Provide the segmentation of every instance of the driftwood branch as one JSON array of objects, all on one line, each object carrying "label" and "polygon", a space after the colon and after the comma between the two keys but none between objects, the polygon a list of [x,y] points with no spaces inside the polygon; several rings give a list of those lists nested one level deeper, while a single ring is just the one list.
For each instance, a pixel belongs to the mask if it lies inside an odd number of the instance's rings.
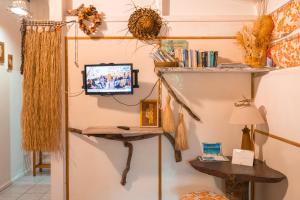
[{"label": "driftwood branch", "polygon": [[123,170],[121,182],[122,185],[125,185],[127,181],[127,175],[130,169],[131,161],[133,153],[133,146],[132,144],[128,142],[124,142],[124,146],[128,148],[128,155],[126,164],[126,168]]},{"label": "driftwood branch", "polygon": [[179,104],[188,112],[190,116],[194,118],[195,120],[200,121],[201,121],[199,117],[182,101],[179,99],[174,91],[171,87],[166,80],[163,75],[159,76],[161,77],[162,82],[165,86],[170,94],[175,100],[178,104]]},{"label": "driftwood branch", "polygon": [[[129,172],[133,153],[133,145],[129,142],[134,141],[142,140],[152,138],[160,135],[162,134],[148,134],[140,135],[128,136],[124,136],[120,134],[83,134],[82,130],[74,128],[68,128],[69,131],[90,137],[91,136],[99,138],[102,138],[110,140],[119,141],[123,142],[126,148],[127,146],[128,150],[128,155],[127,160],[126,167],[123,171],[122,175],[121,184],[124,185],[126,184],[128,172]],[[181,151],[175,150],[175,141],[174,137],[170,134],[168,133],[164,133],[164,135],[169,141],[172,145],[174,149],[175,153],[175,158],[176,162],[178,162],[182,161]]]}]

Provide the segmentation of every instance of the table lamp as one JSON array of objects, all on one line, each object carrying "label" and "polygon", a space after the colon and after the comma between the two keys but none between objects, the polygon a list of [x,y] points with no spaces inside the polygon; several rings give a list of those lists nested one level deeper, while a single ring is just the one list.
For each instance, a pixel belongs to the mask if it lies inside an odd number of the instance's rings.
[{"label": "table lamp", "polygon": [[241,149],[246,150],[254,150],[254,145],[252,140],[250,136],[250,130],[247,126],[248,124],[252,125],[261,124],[265,123],[265,121],[254,104],[249,99],[245,99],[243,100],[238,102],[233,105],[235,105],[230,119],[230,123],[233,124],[245,125],[245,126],[242,130],[243,134],[242,136],[242,140]]}]

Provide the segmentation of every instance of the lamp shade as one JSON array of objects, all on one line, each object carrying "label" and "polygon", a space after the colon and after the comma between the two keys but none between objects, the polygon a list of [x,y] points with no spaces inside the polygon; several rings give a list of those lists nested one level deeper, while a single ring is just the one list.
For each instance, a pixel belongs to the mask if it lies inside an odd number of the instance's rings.
[{"label": "lamp shade", "polygon": [[239,124],[244,125],[251,124],[255,125],[256,124],[264,124],[265,122],[265,121],[258,110],[255,105],[251,104],[250,105],[236,106],[234,108],[230,119],[230,123],[233,124]]}]

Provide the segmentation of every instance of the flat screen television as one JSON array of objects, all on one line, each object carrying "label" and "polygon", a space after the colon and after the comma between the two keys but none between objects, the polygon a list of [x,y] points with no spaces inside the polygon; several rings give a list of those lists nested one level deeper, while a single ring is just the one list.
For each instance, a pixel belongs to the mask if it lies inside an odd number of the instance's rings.
[{"label": "flat screen television", "polygon": [[85,91],[87,95],[102,95],[125,94],[133,94],[133,69],[132,64],[95,64],[91,65],[85,65],[84,75]]}]

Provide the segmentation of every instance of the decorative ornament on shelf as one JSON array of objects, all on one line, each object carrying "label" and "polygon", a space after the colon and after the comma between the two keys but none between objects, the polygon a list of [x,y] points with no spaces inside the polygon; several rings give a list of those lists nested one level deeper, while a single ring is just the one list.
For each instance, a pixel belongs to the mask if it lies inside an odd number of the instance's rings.
[{"label": "decorative ornament on shelf", "polygon": [[97,28],[102,24],[103,18],[103,13],[99,13],[96,8],[95,6],[91,5],[85,8],[83,3],[82,5],[77,8],[78,9],[70,10],[69,9],[68,14],[72,16],[78,16],[79,20],[80,29],[86,34],[89,35],[94,34],[97,32]]},{"label": "decorative ornament on shelf", "polygon": [[259,17],[254,23],[252,27],[244,26],[242,30],[237,33],[237,40],[240,45],[245,49],[245,63],[251,66],[251,67],[258,68],[262,67],[266,65],[266,59],[267,51],[271,42],[272,32],[274,28],[274,23],[270,15],[265,15],[267,8],[267,0],[259,0],[258,3],[258,7]]},{"label": "decorative ornament on shelf", "polygon": [[250,27],[244,26],[242,30],[243,31],[238,32],[237,35],[237,40],[240,45],[245,49],[245,63],[251,66],[251,67],[255,67],[257,68],[265,66],[266,60],[267,50],[268,50],[271,39],[272,31],[274,27],[274,25],[271,16],[265,15],[263,15],[257,19],[252,28]]},{"label": "decorative ornament on shelf", "polygon": [[129,20],[128,21],[128,27],[129,31],[133,36],[134,37],[142,41],[149,41],[157,39],[157,38],[160,33],[161,29],[163,25],[163,21],[162,18],[157,11],[150,8],[137,8],[130,16]]},{"label": "decorative ornament on shelf", "polygon": [[166,98],[166,102],[165,109],[163,111],[162,123],[162,127],[164,131],[165,132],[170,133],[174,133],[175,131],[175,125],[173,113],[170,104],[170,102],[171,98],[169,93],[168,96]]}]

